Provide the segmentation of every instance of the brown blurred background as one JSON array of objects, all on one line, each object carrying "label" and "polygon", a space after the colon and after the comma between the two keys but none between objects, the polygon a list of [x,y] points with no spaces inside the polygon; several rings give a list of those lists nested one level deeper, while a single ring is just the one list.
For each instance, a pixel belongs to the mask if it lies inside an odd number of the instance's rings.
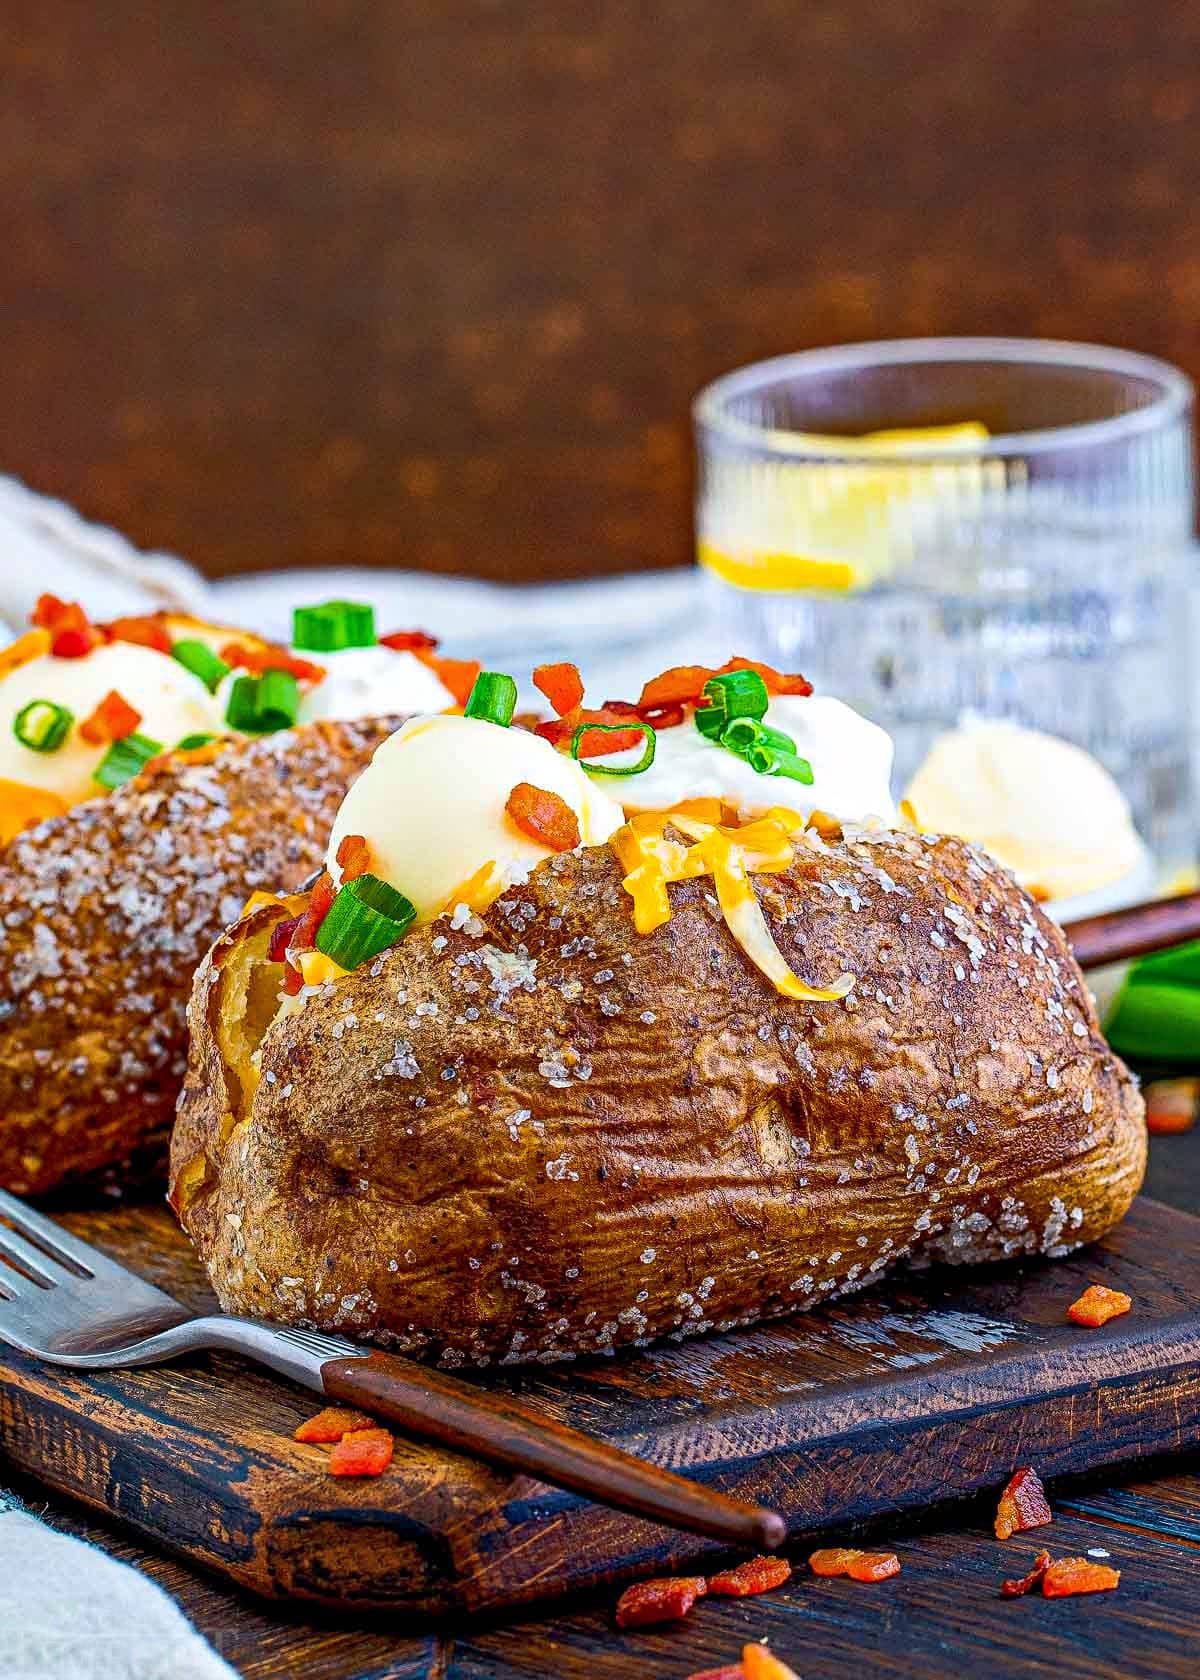
[{"label": "brown blurred background", "polygon": [[0,14],[3,388],[0,465],[148,544],[179,550],[214,575],[276,564],[372,563],[521,579],[674,564],[690,556],[690,396],[711,376],[749,359],[805,345],[885,335],[978,331],[1096,338],[1159,352],[1200,374],[1200,7],[1192,0],[591,0],[253,0],[249,3],[9,0]]}]

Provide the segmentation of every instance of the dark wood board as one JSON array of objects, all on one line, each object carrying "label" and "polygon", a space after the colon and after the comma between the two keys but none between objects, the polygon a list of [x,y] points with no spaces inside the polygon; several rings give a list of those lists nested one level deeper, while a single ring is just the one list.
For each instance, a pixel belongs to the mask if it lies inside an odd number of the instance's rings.
[{"label": "dark wood board", "polygon": [[[846,1303],[773,1326],[576,1367],[506,1373],[502,1381],[535,1405],[693,1475],[784,1508],[797,1537],[874,1522],[999,1485],[1018,1462],[1034,1462],[1048,1478],[1190,1445],[1200,1424],[1200,1221],[1145,1200],[1103,1245],[1055,1265],[1016,1265],[978,1273],[914,1273]],[[329,1479],[320,1449],[296,1445],[289,1432],[314,1406],[308,1394],[221,1356],[148,1371],[87,1375],[53,1371],[5,1352],[0,1362],[0,1446],[13,1467],[117,1517],[148,1538],[263,1595],[311,1599],[335,1607],[433,1613],[508,1607],[675,1566],[713,1552],[707,1543],[597,1509],[575,1498],[406,1441],[381,1481],[350,1485]],[[165,1211],[129,1208],[67,1215],[67,1222],[182,1297],[204,1303],[203,1280]],[[1064,1309],[1088,1280],[1128,1289],[1137,1310],[1097,1332],[1071,1326]]]}]

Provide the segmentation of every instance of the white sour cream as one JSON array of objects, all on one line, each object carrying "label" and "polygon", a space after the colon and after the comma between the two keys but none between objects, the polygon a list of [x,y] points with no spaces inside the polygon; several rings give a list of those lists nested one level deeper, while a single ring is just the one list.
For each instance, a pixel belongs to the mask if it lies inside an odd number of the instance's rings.
[{"label": "white sour cream", "polygon": [[433,671],[411,653],[377,645],[326,653],[293,648],[294,656],[321,665],[326,673],[322,680],[303,695],[298,720],[305,722],[317,719],[354,720],[366,717],[436,712],[455,705],[455,700]]},{"label": "white sour cream", "polygon": [[[595,773],[595,761],[584,761],[590,777],[632,812],[664,810],[696,797],[717,797],[735,806],[743,817],[759,814],[773,806],[785,806],[807,816],[815,809],[847,821],[875,817],[888,824],[896,818],[890,788],[894,745],[888,733],[836,698],[785,696],[771,700],[764,722],[795,740],[797,754],[810,762],[814,778],[811,786],[785,777],[758,775],[748,762],[701,734],[690,718],[681,725],[658,731],[654,763],[638,776],[615,778]],[[606,760],[617,766],[637,762],[641,747]]]}]

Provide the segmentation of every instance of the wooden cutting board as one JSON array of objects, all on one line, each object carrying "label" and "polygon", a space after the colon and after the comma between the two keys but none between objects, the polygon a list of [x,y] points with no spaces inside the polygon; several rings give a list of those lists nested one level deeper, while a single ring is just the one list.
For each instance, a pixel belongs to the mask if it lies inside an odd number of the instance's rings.
[{"label": "wooden cutting board", "polygon": [[[786,1511],[794,1536],[846,1536],[852,1526],[1002,1484],[1017,1464],[1034,1464],[1045,1478],[1194,1445],[1200,1425],[1200,1220],[1143,1198],[1104,1244],[1057,1264],[1023,1263],[972,1273],[942,1270],[911,1274],[841,1304],[763,1328],[575,1366],[506,1372],[499,1381],[533,1405],[667,1466]],[[392,1469],[375,1482],[331,1479],[323,1450],[292,1442],[291,1430],[318,1406],[314,1396],[232,1358],[216,1355],[143,1371],[88,1375],[54,1370],[0,1348],[0,1451],[12,1466],[127,1522],[145,1537],[264,1596],[320,1601],[330,1607],[432,1613],[509,1606],[677,1567],[714,1554],[713,1546],[414,1441],[399,1440]],[[64,1215],[64,1223],[187,1301],[211,1307],[203,1275],[165,1209],[128,1207]],[[1128,1291],[1135,1310],[1098,1331],[1073,1327],[1064,1310],[1091,1280]]]}]

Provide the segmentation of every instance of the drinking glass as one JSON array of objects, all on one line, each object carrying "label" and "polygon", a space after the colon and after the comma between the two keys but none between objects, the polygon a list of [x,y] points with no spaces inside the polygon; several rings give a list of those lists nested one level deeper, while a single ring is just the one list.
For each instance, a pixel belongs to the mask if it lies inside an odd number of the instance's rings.
[{"label": "drinking glass", "polygon": [[897,784],[903,786],[936,735],[968,713],[1011,719],[1073,740],[1104,762],[1129,798],[1137,825],[1165,872],[1194,863],[1188,617],[1193,525],[1192,386],[1179,370],[1147,356],[1090,345],[1001,339],[929,339],[853,345],[786,356],[733,372],[702,391],[694,406],[698,457],[697,555],[729,645],[805,673],[890,729],[897,743]]}]

